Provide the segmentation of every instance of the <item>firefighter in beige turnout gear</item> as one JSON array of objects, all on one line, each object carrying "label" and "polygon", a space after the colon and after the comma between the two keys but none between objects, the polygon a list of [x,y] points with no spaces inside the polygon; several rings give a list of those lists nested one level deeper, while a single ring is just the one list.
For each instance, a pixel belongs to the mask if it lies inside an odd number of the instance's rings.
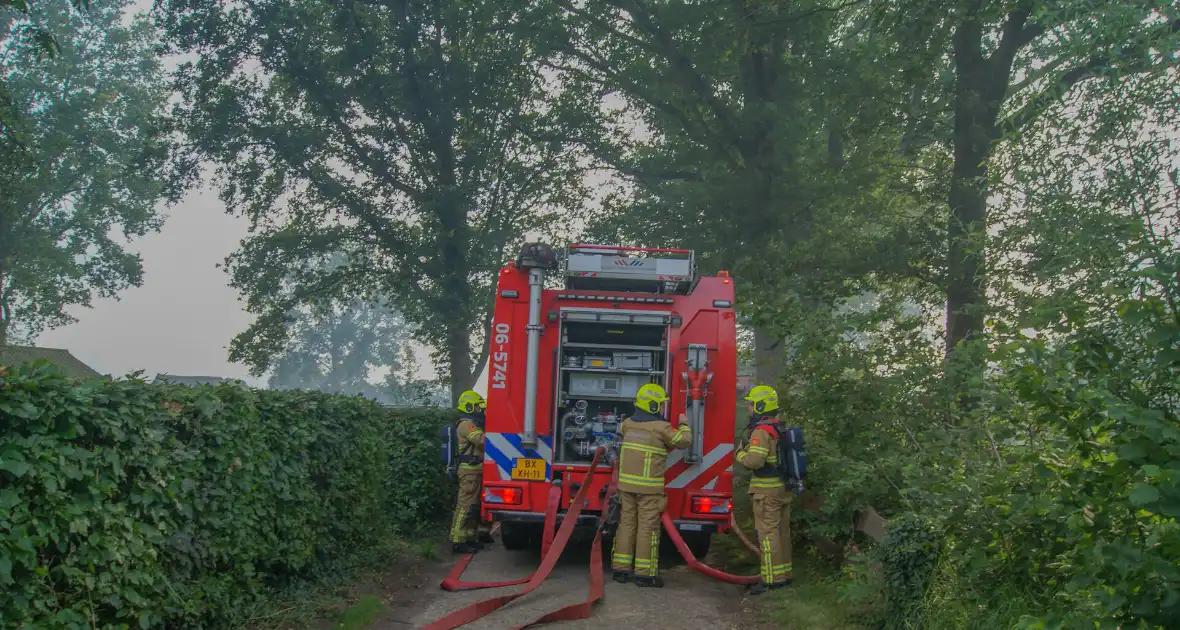
[{"label": "firefighter in beige turnout gear", "polygon": [[647,384],[640,388],[635,399],[636,412],[621,423],[619,430],[621,444],[618,463],[618,492],[621,502],[621,514],[612,551],[613,580],[624,583],[634,576],[636,585],[644,587],[659,587],[664,584],[658,574],[658,553],[661,534],[660,519],[666,507],[665,474],[668,450],[689,447],[692,438],[685,415],[680,416],[679,427],[674,429],[659,413],[661,407],[668,399],[665,389],[656,384]]},{"label": "firefighter in beige turnout gear", "polygon": [[474,553],[482,548],[482,544],[491,542],[490,525],[480,520],[480,498],[484,452],[484,417],[486,402],[481,395],[473,391],[467,391],[459,396],[458,407],[462,414],[457,429],[459,444],[458,485],[458,497],[451,532],[454,553]]},{"label": "firefighter in beige turnout gear", "polygon": [[769,385],[752,388],[746,398],[750,419],[747,439],[740,443],[734,460],[752,472],[748,491],[752,500],[754,521],[760,548],[761,582],[751,587],[749,592],[753,595],[763,594],[766,590],[788,586],[792,581],[792,545],[790,533],[790,505],[795,495],[788,489],[779,467],[777,438],[783,433],[783,425],[775,415],[779,410],[777,393]]}]

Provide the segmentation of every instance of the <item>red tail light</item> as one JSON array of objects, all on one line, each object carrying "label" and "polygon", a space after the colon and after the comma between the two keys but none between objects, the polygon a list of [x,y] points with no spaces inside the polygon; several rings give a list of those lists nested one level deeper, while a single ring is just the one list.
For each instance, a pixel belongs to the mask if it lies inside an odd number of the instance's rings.
[{"label": "red tail light", "polygon": [[729,514],[732,506],[732,500],[728,498],[711,497],[703,496],[694,496],[691,500],[691,512],[699,514]]},{"label": "red tail light", "polygon": [[523,489],[514,487],[486,487],[483,493],[483,499],[485,503],[493,504],[520,505],[523,497]]}]

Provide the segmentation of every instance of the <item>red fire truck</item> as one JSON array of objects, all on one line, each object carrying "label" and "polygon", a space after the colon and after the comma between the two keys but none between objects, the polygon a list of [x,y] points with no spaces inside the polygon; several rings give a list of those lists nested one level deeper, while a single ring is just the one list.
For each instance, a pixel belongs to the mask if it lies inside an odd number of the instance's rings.
[{"label": "red fire truck", "polygon": [[[737,356],[733,282],[726,272],[697,277],[693,251],[570,244],[561,258],[545,244],[528,244],[518,259],[500,269],[491,331],[482,509],[485,518],[501,523],[502,541],[509,550],[539,546],[550,485],[561,485],[560,517],[582,484],[592,484],[578,526],[596,527],[605,512],[603,502],[612,469],[604,465],[588,480],[589,464],[599,446],[617,449],[617,424],[634,410],[632,400],[643,383],[659,383],[670,395],[669,418],[687,415],[692,431],[692,446],[670,453],[667,477],[667,512],[697,558],[703,557],[713,533],[727,531],[732,493],[732,457],[736,398]],[[546,288],[546,282],[556,285],[560,274],[562,288]]]}]

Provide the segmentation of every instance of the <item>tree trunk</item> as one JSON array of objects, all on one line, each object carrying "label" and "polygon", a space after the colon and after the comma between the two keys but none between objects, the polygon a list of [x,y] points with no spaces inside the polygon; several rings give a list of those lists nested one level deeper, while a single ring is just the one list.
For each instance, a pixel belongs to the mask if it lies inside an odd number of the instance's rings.
[{"label": "tree trunk", "polygon": [[784,371],[786,356],[784,342],[764,327],[754,326],[754,353],[756,385],[761,384],[775,386]]},{"label": "tree trunk", "polygon": [[[955,161],[951,186],[948,198],[949,211],[947,227],[948,257],[946,329],[946,350],[948,354],[960,343],[983,330],[986,310],[985,275],[986,253],[986,216],[988,164],[988,152],[979,150],[974,146],[959,146],[956,139]],[[956,112],[956,127],[961,116]]]},{"label": "tree trunk", "polygon": [[456,404],[461,393],[470,389],[474,386],[478,374],[474,373],[471,359],[469,334],[466,325],[460,325],[452,328],[448,335],[447,350],[447,355],[450,366],[450,393],[452,405]]},{"label": "tree trunk", "polygon": [[8,345],[8,333],[11,322],[11,306],[9,302],[9,293],[5,290],[6,280],[3,272],[0,270],[0,346]]},{"label": "tree trunk", "polygon": [[978,23],[968,20],[957,29],[954,40],[956,79],[953,140],[954,146],[954,162],[948,200],[949,210],[947,228],[948,250],[946,288],[947,296],[945,349],[948,355],[957,345],[982,331],[986,312],[986,221],[990,151],[999,104],[989,102],[994,96],[989,89],[992,83],[987,61],[981,53],[982,32]]}]

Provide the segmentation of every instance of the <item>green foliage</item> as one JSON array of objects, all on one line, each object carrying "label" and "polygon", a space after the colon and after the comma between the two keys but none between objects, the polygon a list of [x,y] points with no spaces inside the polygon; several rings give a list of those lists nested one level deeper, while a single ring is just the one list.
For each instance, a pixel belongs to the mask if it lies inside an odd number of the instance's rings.
[{"label": "green foliage", "polygon": [[934,524],[928,520],[914,515],[906,515],[891,522],[886,536],[882,543],[880,555],[885,584],[886,602],[886,616],[890,628],[907,628],[910,620],[922,617],[928,587],[937,564],[941,546],[941,537]]},{"label": "green foliage", "polygon": [[268,589],[330,569],[344,557],[378,546],[389,532],[417,532],[448,507],[448,485],[437,461],[436,433],[441,423],[452,421],[447,413],[429,410],[390,412],[365,399],[308,392],[256,391],[233,385],[194,388],[150,385],[137,381],[70,381],[42,363],[2,375],[0,387],[0,625],[48,628],[187,627],[238,627]]},{"label": "green foliage", "polygon": [[[1180,399],[1174,353],[1178,340],[1174,255],[1157,252],[1157,265],[1126,275],[1134,281],[1100,295],[1075,294],[1075,299],[1112,300],[1116,311],[1061,326],[1056,334],[1018,334],[984,352],[994,370],[971,383],[978,407],[966,413],[952,404],[955,397],[935,369],[938,343],[882,300],[862,314],[851,308],[800,325],[794,365],[794,395],[783,399],[790,410],[808,423],[814,486],[827,498],[820,515],[804,513],[798,521],[805,529],[833,537],[848,537],[854,511],[869,504],[891,517],[884,547],[881,588],[888,603],[887,621],[892,627],[959,628],[989,620],[989,627],[1135,627],[1166,627],[1180,603],[1180,530],[1177,526],[1180,431],[1175,402]],[[937,539],[925,538],[928,527],[940,533]]]},{"label": "green foliage", "polygon": [[[514,255],[526,232],[552,232],[561,222],[560,210],[579,210],[585,196],[579,152],[558,139],[568,115],[577,115],[579,105],[541,72],[543,54],[528,33],[548,18],[530,2],[497,0],[377,3],[265,0],[240,7],[197,0],[167,0],[159,16],[175,52],[199,57],[179,68],[176,85],[184,100],[176,112],[180,126],[193,141],[185,166],[193,176],[202,160],[216,163],[220,193],[227,206],[249,218],[253,233],[227,262],[233,283],[259,318],[240,345],[265,337],[283,338],[285,316],[292,308],[329,301],[386,300],[413,324],[416,337],[435,351],[435,364],[457,394],[473,384],[488,354],[487,332],[498,268]],[[342,255],[346,264],[325,268],[325,261]]]},{"label": "green foliage", "polygon": [[163,130],[160,116],[167,98],[166,82],[156,52],[156,32],[145,18],[126,19],[131,0],[102,0],[82,17],[63,0],[37,2],[32,8],[33,19],[54,34],[58,53],[50,57],[34,54],[40,44],[14,36],[4,43],[12,49],[3,56],[2,68],[4,93],[0,97],[4,127],[0,145],[0,297],[0,344],[10,335],[31,337],[43,329],[75,321],[68,308],[89,305],[94,296],[111,297],[143,281],[139,254],[125,249],[125,241],[157,229],[162,220],[156,205],[172,193],[161,170],[171,145]]},{"label": "green foliage", "polygon": [[[856,27],[874,18],[865,3],[828,1],[746,3],[595,0],[579,4],[561,3],[567,11],[562,40],[555,45],[565,73],[624,100],[627,108],[603,122],[600,133],[586,144],[626,182],[610,197],[591,227],[597,240],[694,248],[704,270],[727,269],[734,274],[740,302],[756,330],[774,326],[799,302],[814,303],[855,294],[857,280],[870,273],[909,274],[907,244],[926,239],[925,218],[931,206],[911,199],[912,170],[896,155],[902,132],[896,113],[885,103],[904,100],[907,87],[894,79],[895,56],[891,44],[874,30]],[[631,133],[636,119],[649,134]],[[758,344],[783,339],[774,335]]]},{"label": "green foliage", "polygon": [[[34,43],[35,47],[32,51],[28,51],[39,57],[57,55],[60,51],[57,40],[52,32],[37,24],[18,24],[15,35]],[[16,13],[19,19],[25,20],[35,16],[31,15],[35,6],[33,0],[0,0],[0,17],[8,18],[5,12]],[[89,10],[90,0],[70,0],[70,3],[76,10]],[[4,42],[8,36],[0,36],[0,42]],[[3,91],[3,82],[0,80],[0,91]]]}]

